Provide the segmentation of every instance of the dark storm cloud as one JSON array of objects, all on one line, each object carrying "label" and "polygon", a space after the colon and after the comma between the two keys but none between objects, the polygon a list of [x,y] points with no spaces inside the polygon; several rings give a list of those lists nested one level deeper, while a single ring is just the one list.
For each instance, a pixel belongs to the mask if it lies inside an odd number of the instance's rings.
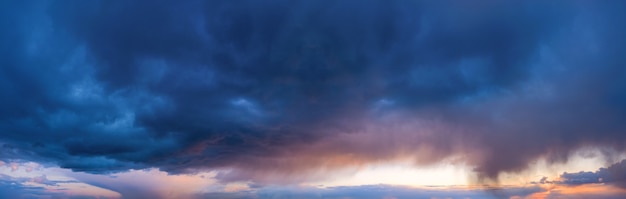
[{"label": "dark storm cloud", "polygon": [[475,2],[361,1],[274,1],[227,2],[207,1],[170,2],[166,1],[59,1],[36,4],[3,2],[0,23],[0,53],[0,91],[3,100],[0,109],[0,139],[3,149],[0,154],[1,159],[30,159],[80,171],[96,173],[155,167],[172,172],[189,172],[198,169],[225,167],[241,168],[240,175],[222,176],[234,180],[258,177],[267,171],[294,173],[317,167],[335,167],[390,159],[402,155],[416,156],[424,164],[436,162],[457,153],[467,153],[467,159],[484,177],[495,177],[500,171],[520,171],[532,160],[546,155],[560,161],[570,151],[586,144],[600,144],[622,150],[626,134],[620,133],[626,111],[623,67],[626,44],[621,37],[625,31],[619,20],[625,8],[620,2],[510,2],[488,1]]}]

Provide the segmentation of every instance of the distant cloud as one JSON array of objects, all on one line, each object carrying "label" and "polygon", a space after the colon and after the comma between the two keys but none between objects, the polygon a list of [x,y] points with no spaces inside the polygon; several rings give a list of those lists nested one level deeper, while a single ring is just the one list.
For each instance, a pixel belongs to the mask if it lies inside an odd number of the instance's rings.
[{"label": "distant cloud", "polygon": [[326,188],[304,187],[269,187],[263,188],[249,192],[223,193],[209,193],[202,195],[207,198],[231,198],[246,199],[250,198],[267,199],[286,199],[290,198],[313,199],[331,199],[348,198],[371,199],[391,198],[402,199],[425,198],[442,198],[463,199],[467,198],[478,199],[488,199],[518,197],[524,197],[534,193],[543,191],[543,189],[536,187],[529,187],[513,188],[515,187],[499,188],[494,190],[474,189],[468,189],[460,187],[445,187],[445,189],[431,188],[416,188],[386,185],[365,185],[361,186],[330,187]]},{"label": "distant cloud", "polygon": [[32,198],[55,197],[62,196],[64,193],[54,193],[48,191],[42,187],[31,186],[24,184],[28,182],[32,182],[47,185],[55,185],[55,182],[49,181],[43,176],[31,178],[17,178],[6,175],[0,173],[0,198]]},{"label": "distant cloud", "polygon": [[568,173],[566,172],[560,175],[561,180],[560,183],[571,185],[575,185],[593,183],[603,183],[615,185],[626,189],[626,160],[622,160],[622,161],[614,164],[606,168],[601,168],[594,172],[586,171],[581,171],[577,173]]}]

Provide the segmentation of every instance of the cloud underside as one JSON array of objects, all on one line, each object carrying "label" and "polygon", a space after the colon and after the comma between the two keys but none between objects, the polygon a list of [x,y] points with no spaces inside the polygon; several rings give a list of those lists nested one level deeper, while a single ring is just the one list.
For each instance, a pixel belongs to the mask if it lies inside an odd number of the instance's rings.
[{"label": "cloud underside", "polygon": [[483,177],[496,178],[499,173],[521,171],[539,157],[555,162],[566,161],[571,152],[582,147],[602,147],[608,156],[624,151],[626,102],[625,72],[626,32],[620,21],[626,7],[623,2],[464,2],[277,1],[245,1],[236,3],[196,1],[175,2],[161,1],[145,4],[140,2],[78,1],[49,2],[32,5],[26,2],[0,2],[0,53],[4,54],[0,62],[0,124],[1,160],[24,159],[92,173],[107,173],[154,167],[175,174],[227,168],[236,171],[218,177],[225,181],[250,180],[254,181],[291,182],[317,177],[312,174],[349,166],[408,158],[421,166],[446,161],[459,161],[469,164]]}]

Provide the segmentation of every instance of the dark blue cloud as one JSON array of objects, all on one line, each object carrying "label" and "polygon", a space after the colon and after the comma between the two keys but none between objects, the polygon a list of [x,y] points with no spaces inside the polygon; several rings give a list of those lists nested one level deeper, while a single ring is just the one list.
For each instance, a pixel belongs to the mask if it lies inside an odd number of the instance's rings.
[{"label": "dark blue cloud", "polygon": [[[508,2],[486,1],[478,3],[412,1],[272,1],[232,2],[194,1],[113,2],[109,1],[59,1],[36,4],[4,2],[0,9],[0,52],[4,55],[0,63],[0,125],[1,159],[29,159],[79,171],[102,173],[154,167],[173,172],[190,172],[199,169],[223,167],[261,168],[285,165],[296,167],[301,164],[281,162],[285,156],[325,156],[329,153],[307,154],[306,146],[332,139],[339,134],[364,131],[363,123],[377,123],[376,118],[389,112],[432,113],[426,118],[465,130],[437,132],[435,137],[407,141],[401,146],[393,146],[374,152],[345,144],[345,151],[372,160],[394,155],[400,148],[426,143],[434,147],[432,162],[453,154],[452,145],[461,142],[484,156],[469,161],[485,177],[495,177],[500,171],[520,171],[532,160],[547,154],[560,161],[572,150],[584,144],[604,145],[623,151],[624,106],[623,68],[626,43],[621,37],[626,31],[619,20],[626,8],[619,2]],[[549,99],[534,99],[528,88],[555,87]],[[305,165],[314,167],[323,163],[313,162]]]}]

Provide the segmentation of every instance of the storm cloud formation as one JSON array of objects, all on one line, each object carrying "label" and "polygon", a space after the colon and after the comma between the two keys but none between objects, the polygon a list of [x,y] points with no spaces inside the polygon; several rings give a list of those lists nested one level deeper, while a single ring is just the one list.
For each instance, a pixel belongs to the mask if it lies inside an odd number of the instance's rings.
[{"label": "storm cloud formation", "polygon": [[511,2],[489,1],[472,2],[450,1],[270,1],[207,1],[51,1],[43,3],[2,2],[0,8],[0,93],[2,100],[0,107],[0,160],[24,159],[92,173],[105,173],[155,167],[175,174],[209,169],[226,168],[236,170],[219,176],[223,180],[281,181],[297,179],[267,176],[300,174],[351,165],[410,157],[418,164],[430,164],[456,157],[474,167],[481,177],[495,178],[499,173],[521,171],[536,158],[547,158],[552,161],[566,161],[569,153],[581,147],[603,147],[618,152],[624,151],[626,136],[626,56],[625,2],[615,1],[527,1]]}]

